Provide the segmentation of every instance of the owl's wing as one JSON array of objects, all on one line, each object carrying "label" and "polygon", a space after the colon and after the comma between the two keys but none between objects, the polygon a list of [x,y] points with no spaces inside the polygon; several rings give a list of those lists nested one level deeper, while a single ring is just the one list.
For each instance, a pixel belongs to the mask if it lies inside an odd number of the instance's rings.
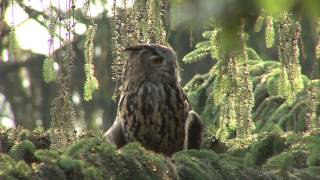
[{"label": "owl's wing", "polygon": [[198,114],[192,110],[190,110],[187,117],[185,125],[185,134],[184,145],[184,149],[200,149],[200,147],[202,139],[201,132],[202,134],[202,128],[203,128],[201,120]]},{"label": "owl's wing", "polygon": [[123,129],[121,123],[121,118],[117,117],[113,124],[103,136],[103,138],[107,140],[109,142],[115,145],[116,145],[117,148],[120,148],[126,144],[126,142],[124,136]]}]

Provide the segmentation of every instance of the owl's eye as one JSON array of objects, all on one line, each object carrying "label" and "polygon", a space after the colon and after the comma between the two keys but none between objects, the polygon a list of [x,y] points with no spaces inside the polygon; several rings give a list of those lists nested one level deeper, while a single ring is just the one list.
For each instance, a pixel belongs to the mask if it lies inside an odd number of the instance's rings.
[{"label": "owl's eye", "polygon": [[164,61],[163,60],[162,58],[158,56],[153,56],[155,57],[151,57],[151,62],[154,64],[160,64]]}]

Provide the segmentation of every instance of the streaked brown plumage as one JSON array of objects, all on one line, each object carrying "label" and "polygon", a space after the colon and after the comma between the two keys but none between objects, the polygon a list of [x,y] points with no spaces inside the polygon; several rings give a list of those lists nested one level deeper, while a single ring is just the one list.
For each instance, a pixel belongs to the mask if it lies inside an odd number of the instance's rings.
[{"label": "streaked brown plumage", "polygon": [[123,89],[119,103],[117,117],[113,125],[105,134],[106,139],[110,142],[114,144],[119,148],[129,142],[138,141],[146,148],[169,156],[173,153],[183,149],[200,148],[202,125],[200,118],[191,108],[178,80],[178,73],[176,55],[172,49],[162,46],[154,44],[143,44],[130,47],[125,50],[129,52],[129,57],[123,69]]}]

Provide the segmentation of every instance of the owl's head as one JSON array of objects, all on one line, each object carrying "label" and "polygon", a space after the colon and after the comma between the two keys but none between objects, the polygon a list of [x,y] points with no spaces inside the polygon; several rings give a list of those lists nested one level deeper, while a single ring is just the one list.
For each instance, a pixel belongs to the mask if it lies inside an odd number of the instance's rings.
[{"label": "owl's head", "polygon": [[152,78],[155,80],[159,78],[167,78],[175,80],[179,79],[178,78],[178,71],[177,60],[175,52],[170,48],[161,45],[155,44],[141,44],[137,45],[131,46],[123,50],[129,53],[129,57],[126,62],[124,68],[124,78],[132,78],[133,76],[141,78],[141,77],[145,77],[149,79]]}]

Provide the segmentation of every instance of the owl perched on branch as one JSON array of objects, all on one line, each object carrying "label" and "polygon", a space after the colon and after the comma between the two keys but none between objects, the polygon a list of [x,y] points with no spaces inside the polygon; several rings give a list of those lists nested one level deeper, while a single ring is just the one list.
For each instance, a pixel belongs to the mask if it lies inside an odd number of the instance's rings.
[{"label": "owl perched on branch", "polygon": [[116,119],[114,123],[104,136],[108,141],[114,144],[119,148],[130,142],[137,141],[141,143],[145,148],[169,156],[174,153],[183,149],[199,149],[201,142],[202,123],[198,114],[193,111],[178,81],[178,72],[176,55],[174,51],[170,48],[155,44],[142,44],[126,48],[125,51],[129,53],[129,57],[124,66],[123,73],[123,88],[118,106],[118,110]]}]

